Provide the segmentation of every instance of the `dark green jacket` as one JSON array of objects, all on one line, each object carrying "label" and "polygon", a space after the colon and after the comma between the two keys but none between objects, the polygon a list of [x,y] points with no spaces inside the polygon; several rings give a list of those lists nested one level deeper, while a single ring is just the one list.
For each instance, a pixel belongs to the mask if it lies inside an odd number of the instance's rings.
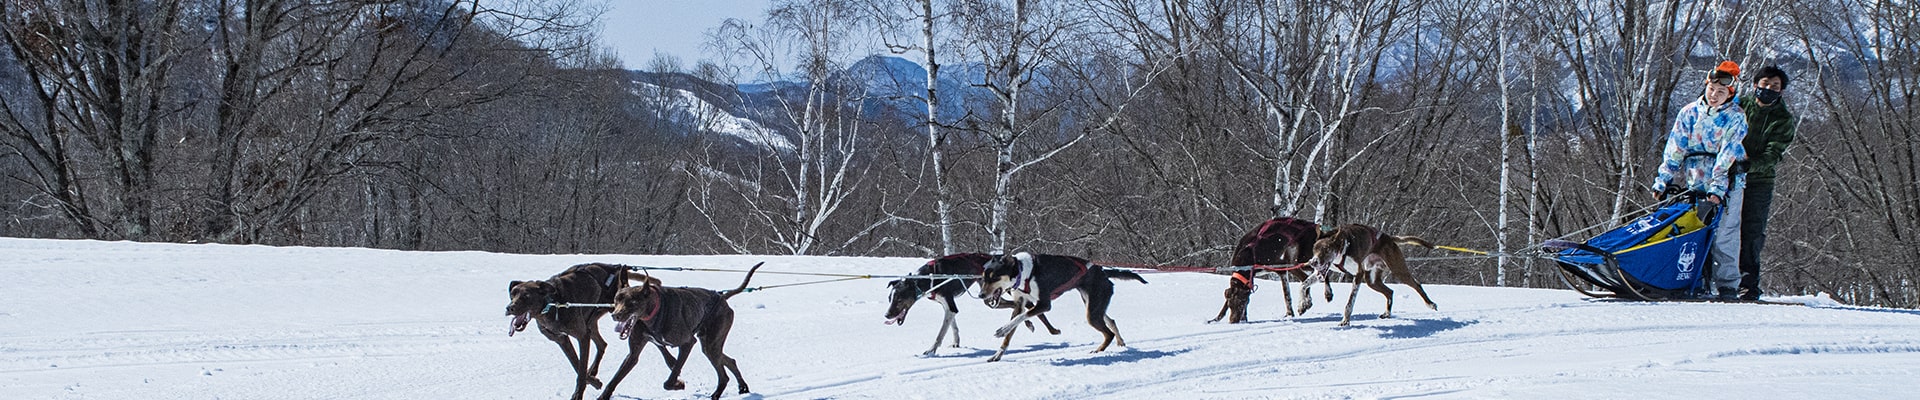
[{"label": "dark green jacket", "polygon": [[1749,94],[1738,97],[1739,105],[1748,115],[1748,131],[1742,144],[1748,155],[1747,179],[1750,184],[1772,185],[1775,179],[1777,165],[1795,138],[1798,120],[1788,107],[1784,99],[1777,103],[1769,106],[1762,106]]}]

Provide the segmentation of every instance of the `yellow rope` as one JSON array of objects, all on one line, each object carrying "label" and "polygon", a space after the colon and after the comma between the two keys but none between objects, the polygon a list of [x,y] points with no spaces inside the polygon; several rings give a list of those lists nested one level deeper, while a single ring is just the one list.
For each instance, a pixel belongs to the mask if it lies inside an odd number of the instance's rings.
[{"label": "yellow rope", "polygon": [[1489,255],[1490,253],[1485,251],[1481,251],[1457,247],[1447,246],[1435,246],[1433,248],[1453,251],[1473,254],[1480,255]]}]

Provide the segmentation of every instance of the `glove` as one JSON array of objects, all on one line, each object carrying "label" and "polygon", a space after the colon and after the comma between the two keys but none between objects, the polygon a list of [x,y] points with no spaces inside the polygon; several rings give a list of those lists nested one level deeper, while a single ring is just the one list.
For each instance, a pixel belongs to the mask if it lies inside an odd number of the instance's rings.
[{"label": "glove", "polygon": [[1705,220],[1712,218],[1720,205],[1719,202],[1703,200],[1696,203],[1695,208],[1700,219]]}]

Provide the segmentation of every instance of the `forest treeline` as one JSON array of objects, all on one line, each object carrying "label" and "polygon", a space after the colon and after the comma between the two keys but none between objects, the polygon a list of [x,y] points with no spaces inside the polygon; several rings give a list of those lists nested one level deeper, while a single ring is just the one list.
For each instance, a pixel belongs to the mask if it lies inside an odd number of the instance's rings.
[{"label": "forest treeline", "polygon": [[[1749,69],[1778,64],[1792,76],[1785,100],[1802,119],[1797,140],[1781,164],[1762,284],[1770,294],[1828,293],[1850,304],[1920,306],[1920,136],[1914,103],[1920,81],[1920,18],[1907,3],[1879,0],[1736,1],[1248,0],[1155,1],[953,0],[775,0],[762,18],[707,28],[712,42],[702,60],[617,60],[597,48],[599,15],[593,2],[434,0],[251,1],[7,0],[0,29],[0,236],[551,253],[768,254],[926,256],[963,251],[1012,250],[1061,253],[1132,265],[1223,265],[1237,237],[1276,214],[1332,224],[1363,223],[1453,246],[1515,253],[1548,239],[1591,235],[1650,206],[1654,162],[1674,112],[1697,96],[1706,70],[1724,58]],[[1517,258],[1460,258],[1417,261],[1421,279],[1454,284],[1563,287],[1549,263]],[[878,39],[891,54],[923,65],[910,80],[854,68]],[[1418,249],[1414,257],[1457,256]]]}]

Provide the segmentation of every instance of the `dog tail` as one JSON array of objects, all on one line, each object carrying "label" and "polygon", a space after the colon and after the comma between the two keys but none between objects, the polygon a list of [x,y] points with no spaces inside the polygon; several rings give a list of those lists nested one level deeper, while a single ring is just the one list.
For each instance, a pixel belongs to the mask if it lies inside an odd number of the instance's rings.
[{"label": "dog tail", "polygon": [[1397,243],[1406,244],[1412,244],[1431,249],[1435,248],[1434,245],[1418,237],[1412,236],[1393,236],[1393,237]]},{"label": "dog tail", "polygon": [[1148,283],[1145,279],[1136,273],[1125,269],[1103,268],[1109,278],[1117,278],[1137,281],[1144,284]]},{"label": "dog tail", "polygon": [[747,287],[753,275],[764,263],[764,261],[753,266],[749,271],[738,288],[726,292],[722,294],[721,299],[723,301],[737,294],[747,291]]}]

